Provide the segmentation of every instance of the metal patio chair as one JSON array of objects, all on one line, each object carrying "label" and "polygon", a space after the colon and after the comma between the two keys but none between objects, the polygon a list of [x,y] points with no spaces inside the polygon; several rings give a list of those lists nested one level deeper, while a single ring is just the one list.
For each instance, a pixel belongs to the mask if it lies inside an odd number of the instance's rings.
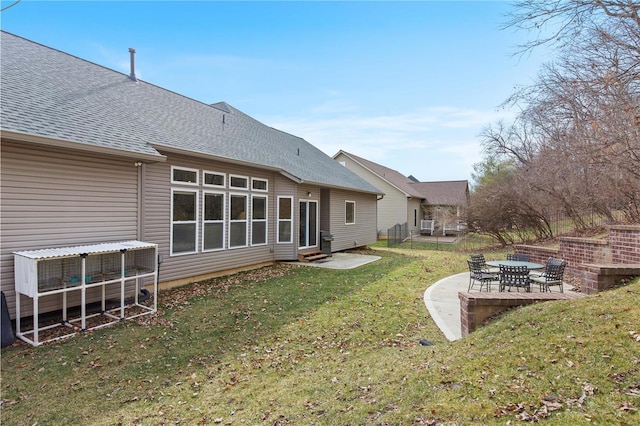
[{"label": "metal patio chair", "polygon": [[482,288],[485,287],[486,291],[491,292],[491,285],[493,281],[499,281],[499,278],[497,274],[489,273],[482,269],[482,264],[477,260],[471,259],[467,259],[468,266],[470,275],[469,282],[468,291],[472,291],[471,290],[476,283],[480,285],[479,291],[482,291]]},{"label": "metal patio chair", "polygon": [[566,264],[564,260],[551,257],[547,261],[544,272],[541,274],[531,274],[530,279],[539,284],[541,292],[550,292],[550,286],[558,286],[562,294],[563,292],[563,277]]},{"label": "metal patio chair", "polygon": [[504,292],[507,286],[510,288],[506,291],[511,291],[511,287],[516,287],[517,291],[522,288],[527,292],[531,292],[531,279],[529,276],[529,269],[525,266],[514,266],[500,265],[499,286],[499,291]]}]

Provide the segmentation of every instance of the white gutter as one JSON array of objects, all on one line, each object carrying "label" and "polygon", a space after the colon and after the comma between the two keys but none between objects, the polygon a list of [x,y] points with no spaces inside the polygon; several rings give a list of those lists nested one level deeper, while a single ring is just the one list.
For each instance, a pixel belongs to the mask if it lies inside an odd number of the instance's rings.
[{"label": "white gutter", "polygon": [[73,141],[30,134],[12,131],[0,130],[0,136],[5,139],[42,145],[52,147],[70,149],[99,154],[113,155],[148,162],[162,162],[166,161],[166,157],[160,154],[153,154],[130,151],[119,149],[111,148]]}]

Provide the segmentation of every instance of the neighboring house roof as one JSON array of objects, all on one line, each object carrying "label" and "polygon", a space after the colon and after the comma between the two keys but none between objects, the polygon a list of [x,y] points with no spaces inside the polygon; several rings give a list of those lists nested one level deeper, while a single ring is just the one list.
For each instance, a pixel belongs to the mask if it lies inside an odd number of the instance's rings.
[{"label": "neighboring house roof", "polygon": [[2,31],[1,68],[1,107],[0,127],[4,136],[29,140],[44,139],[98,152],[113,152],[147,161],[164,161],[163,152],[176,152],[273,169],[294,180],[378,194],[383,193],[303,139],[267,126],[223,102],[211,105],[200,102],[140,80],[134,81],[127,75]]},{"label": "neighboring house roof", "polygon": [[341,155],[346,156],[397,188],[408,196],[422,199],[422,204],[433,205],[463,206],[467,204],[468,190],[468,180],[448,181],[420,182],[413,176],[406,177],[397,171],[381,165],[345,151],[341,150],[333,156],[334,159]]},{"label": "neighboring house roof", "polygon": [[411,185],[418,191],[424,195],[425,200],[423,204],[433,205],[454,206],[463,206],[467,204],[468,190],[468,180],[459,180],[457,181],[445,181],[423,182],[412,183]]},{"label": "neighboring house roof", "polygon": [[332,157],[335,159],[341,154],[350,158],[355,162],[359,164],[390,184],[402,192],[407,196],[414,198],[424,198],[422,194],[411,185],[413,181],[408,178],[397,171],[381,165],[345,151],[341,150]]}]

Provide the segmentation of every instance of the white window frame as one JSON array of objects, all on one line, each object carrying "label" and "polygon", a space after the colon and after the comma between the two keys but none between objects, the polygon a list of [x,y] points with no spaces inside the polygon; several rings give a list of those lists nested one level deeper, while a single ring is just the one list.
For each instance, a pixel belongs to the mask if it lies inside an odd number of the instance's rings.
[{"label": "white window frame", "polygon": [[[352,200],[345,200],[345,225],[351,225],[356,224],[356,202]],[[349,222],[347,221],[348,217],[348,208],[349,204],[353,204],[353,222]]]},{"label": "white window frame", "polygon": [[[202,231],[201,246],[202,252],[207,252],[220,251],[225,250],[225,242],[227,241],[226,234],[226,216],[227,212],[226,205],[226,193],[217,191],[203,191],[202,210]],[[222,247],[218,248],[205,248],[205,238],[206,224],[222,223]],[[222,220],[207,220],[206,218],[204,209],[206,208],[206,195],[220,195],[222,198]]]},{"label": "white window frame", "polygon": [[[251,179],[247,176],[230,174],[229,175],[228,185],[230,189],[239,190],[248,190],[248,184],[249,186]],[[247,184],[243,187],[237,186],[232,186],[233,177],[234,178],[240,178],[245,180]]]},{"label": "white window frame", "polygon": [[[198,252],[198,240],[199,208],[199,192],[197,189],[177,188],[171,188],[171,192],[170,227],[170,255],[173,256],[186,255],[193,254]],[[195,197],[195,219],[187,221],[174,221],[174,194],[177,192],[192,193]],[[194,251],[174,252],[174,224],[195,224],[194,235]]]},{"label": "white window frame", "polygon": [[[203,179],[202,177],[203,186],[205,187],[226,188],[226,184],[227,180],[226,175],[225,173],[218,172],[206,170],[204,170],[203,173]],[[222,176],[223,180],[223,184],[221,185],[209,184],[206,183],[206,178],[205,180],[206,175],[213,175]]]},{"label": "white window frame", "polygon": [[[199,185],[199,171],[200,170],[191,168],[176,166],[171,166],[171,183],[173,184],[186,185],[195,186]],[[180,170],[184,171],[193,172],[195,175],[196,181],[194,182],[190,182],[174,180],[174,171],[176,170]]]},{"label": "white window frame", "polygon": [[[251,190],[257,192],[268,192],[268,179],[255,178],[251,178]],[[258,189],[254,188],[254,182],[264,182],[265,184],[265,189]]]},{"label": "white window frame", "polygon": [[[277,219],[276,240],[277,244],[289,244],[293,243],[294,233],[293,221],[294,217],[294,196],[277,196]],[[290,199],[289,219],[280,219],[280,199]],[[290,222],[290,239],[287,241],[280,240],[280,222]]]},{"label": "white window frame", "polygon": [[[268,210],[268,196],[260,194],[258,195],[251,195],[251,225],[250,230],[251,235],[250,238],[251,242],[251,246],[262,246],[268,244],[268,217],[269,219]],[[265,215],[264,219],[255,219],[253,216],[253,200],[257,198],[264,199],[265,205]],[[254,229],[253,224],[256,223],[264,223],[264,243],[253,243],[253,233]]]},{"label": "white window frame", "polygon": [[[250,198],[247,193],[229,193],[228,212],[229,226],[227,242],[229,249],[234,249],[248,247],[248,241],[249,237],[248,226],[249,222],[248,213],[249,205],[248,205]],[[232,197],[243,197],[245,200],[245,215],[244,219],[233,219],[231,214],[232,204]],[[244,245],[231,245],[232,231],[233,227],[231,225],[235,223],[245,223],[245,238]]]}]

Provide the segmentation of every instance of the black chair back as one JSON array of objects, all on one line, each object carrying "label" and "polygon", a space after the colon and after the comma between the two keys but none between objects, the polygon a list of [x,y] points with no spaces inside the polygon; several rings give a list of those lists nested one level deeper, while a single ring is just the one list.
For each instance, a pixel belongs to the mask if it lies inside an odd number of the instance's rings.
[{"label": "black chair back", "polygon": [[510,253],[506,255],[506,260],[515,261],[520,261],[529,262],[530,258],[529,254],[516,253],[512,254]]},{"label": "black chair back", "polygon": [[530,285],[531,281],[529,277],[529,269],[525,266],[514,266],[500,265],[500,291],[503,291],[506,286],[512,287],[523,288],[527,291],[530,291]]},{"label": "black chair back", "polygon": [[468,266],[470,273],[474,274],[481,274],[483,271],[483,267],[482,263],[478,260],[473,258],[469,259],[467,259]]},{"label": "black chair back", "polygon": [[562,281],[565,267],[566,263],[564,260],[552,258],[549,258],[546,265],[544,275],[547,281]]}]

